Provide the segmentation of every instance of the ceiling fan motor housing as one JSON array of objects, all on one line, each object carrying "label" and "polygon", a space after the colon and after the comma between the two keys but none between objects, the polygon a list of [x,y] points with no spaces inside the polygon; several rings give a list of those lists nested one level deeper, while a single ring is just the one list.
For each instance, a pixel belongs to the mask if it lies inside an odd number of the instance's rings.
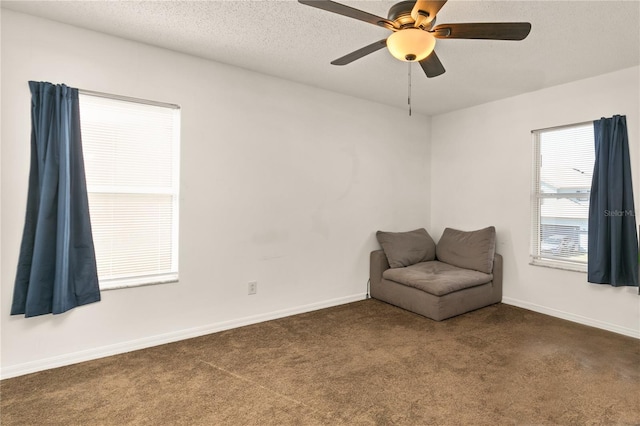
[{"label": "ceiling fan motor housing", "polygon": [[[412,11],[417,1],[408,0],[410,1],[404,1],[394,4],[389,10],[388,15],[388,19],[396,23],[399,28],[413,27],[416,26],[416,20],[412,15]],[[435,16],[431,17],[428,12],[421,10],[419,12],[419,17],[423,22],[419,27],[420,29],[428,31],[435,25]]]},{"label": "ceiling fan motor housing", "polygon": [[411,16],[411,12],[415,3],[415,1],[408,0],[410,1],[403,1],[395,4],[389,9],[388,14],[388,19],[397,23],[401,27],[408,25],[412,25],[415,21]]}]

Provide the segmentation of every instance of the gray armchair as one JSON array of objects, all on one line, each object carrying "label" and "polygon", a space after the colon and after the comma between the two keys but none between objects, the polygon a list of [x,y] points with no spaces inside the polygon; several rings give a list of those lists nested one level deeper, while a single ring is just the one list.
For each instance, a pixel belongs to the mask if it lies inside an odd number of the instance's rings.
[{"label": "gray armchair", "polygon": [[439,321],[496,303],[502,300],[502,256],[495,252],[495,227],[490,227],[478,231],[466,232],[447,228],[437,245],[433,241],[424,229],[403,233],[378,232],[377,236],[383,249],[370,252],[370,293],[372,297],[421,315]]}]

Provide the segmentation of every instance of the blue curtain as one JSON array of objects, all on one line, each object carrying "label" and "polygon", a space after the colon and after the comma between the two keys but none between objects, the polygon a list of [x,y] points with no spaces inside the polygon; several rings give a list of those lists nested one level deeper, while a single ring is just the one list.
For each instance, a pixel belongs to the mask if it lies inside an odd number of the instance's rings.
[{"label": "blue curtain", "polygon": [[638,243],[631,175],[627,129],[625,116],[616,115],[611,118],[603,118],[594,122],[595,148],[595,162],[590,199],[588,238],[588,281],[592,283],[609,284],[613,286],[638,286]]},{"label": "blue curtain", "polygon": [[99,301],[100,296],[94,247],[90,222],[81,141],[78,90],[62,85],[30,81],[32,130],[31,135],[31,158],[26,216],[15,284],[11,315],[22,314],[28,317],[51,313],[58,314],[78,306]]}]

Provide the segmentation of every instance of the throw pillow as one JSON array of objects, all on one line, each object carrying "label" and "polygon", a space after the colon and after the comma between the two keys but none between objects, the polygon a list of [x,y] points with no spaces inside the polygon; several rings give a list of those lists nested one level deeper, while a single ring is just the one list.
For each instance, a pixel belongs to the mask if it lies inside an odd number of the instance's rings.
[{"label": "throw pillow", "polygon": [[463,268],[475,270],[489,274],[493,269],[493,263],[495,252],[495,227],[491,226],[480,230],[466,232],[449,228],[445,229],[443,234],[436,247],[436,256],[439,261]]},{"label": "throw pillow", "polygon": [[412,265],[420,262],[434,260],[436,252],[436,246],[432,238],[424,228],[406,232],[389,232],[377,231],[376,236],[387,258],[391,268],[398,268]]}]

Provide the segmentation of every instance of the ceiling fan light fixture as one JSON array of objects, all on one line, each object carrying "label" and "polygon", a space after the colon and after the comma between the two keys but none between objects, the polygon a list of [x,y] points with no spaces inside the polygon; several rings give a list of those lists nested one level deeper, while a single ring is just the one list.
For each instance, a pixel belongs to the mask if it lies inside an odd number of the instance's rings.
[{"label": "ceiling fan light fixture", "polygon": [[417,28],[405,28],[390,35],[387,39],[387,48],[392,55],[399,60],[407,62],[421,61],[431,54],[435,46],[435,37],[430,33]]}]

